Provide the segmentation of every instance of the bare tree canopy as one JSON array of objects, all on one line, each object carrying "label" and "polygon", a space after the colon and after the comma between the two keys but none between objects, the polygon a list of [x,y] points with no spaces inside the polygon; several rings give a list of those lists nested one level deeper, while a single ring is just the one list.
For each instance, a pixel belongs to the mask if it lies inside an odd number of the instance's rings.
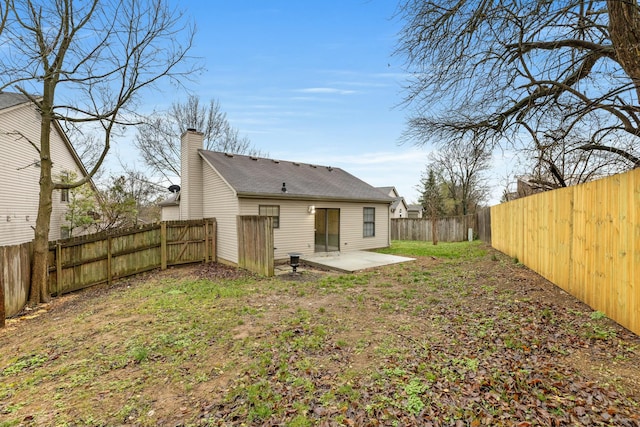
[{"label": "bare tree canopy", "polygon": [[[145,90],[154,88],[162,80],[171,79],[176,82],[192,73],[194,69],[182,68],[193,39],[193,31],[180,12],[173,9],[163,0],[10,0],[6,3],[6,19],[0,44],[0,90],[9,89],[20,92],[36,104],[41,117],[40,141],[36,142],[40,158],[40,187],[39,206],[35,229],[34,260],[30,304],[48,300],[47,281],[47,255],[53,190],[76,187],[86,182],[100,167],[110,147],[112,134],[123,126],[136,123],[135,112],[136,103]],[[101,151],[89,174],[73,182],[56,182],[52,176],[52,161],[50,143],[51,125],[56,121],[66,127],[81,127],[97,133]]]},{"label": "bare tree canopy", "polygon": [[399,16],[405,22],[396,53],[404,58],[411,77],[406,86],[405,104],[412,112],[405,138],[422,143],[437,140],[443,143],[462,139],[464,135],[510,142],[517,148],[525,141],[533,164],[549,169],[554,165],[564,181],[577,162],[585,167],[584,176],[592,175],[599,168],[610,171],[640,166],[640,27],[640,6],[636,0],[469,0],[447,1],[406,0],[400,5]]},{"label": "bare tree canopy", "polygon": [[145,120],[138,128],[138,133],[136,137],[136,144],[145,162],[153,171],[167,178],[180,176],[180,137],[186,130],[191,128],[203,132],[205,149],[232,153],[252,155],[266,155],[259,150],[253,147],[249,139],[239,135],[239,131],[231,126],[218,101],[212,99],[209,104],[203,105],[197,95],[190,95],[185,103],[175,102],[169,111],[163,114],[155,114]]}]

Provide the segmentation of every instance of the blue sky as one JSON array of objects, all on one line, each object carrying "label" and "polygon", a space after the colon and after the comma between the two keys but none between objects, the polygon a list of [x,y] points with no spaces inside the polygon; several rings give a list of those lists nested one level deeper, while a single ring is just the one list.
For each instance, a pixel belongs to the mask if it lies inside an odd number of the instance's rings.
[{"label": "blue sky", "polygon": [[[197,31],[193,55],[202,58],[206,71],[188,86],[191,92],[199,95],[201,100],[218,99],[231,124],[250,139],[253,145],[274,158],[339,167],[375,186],[394,186],[408,202],[416,202],[419,196],[416,187],[427,162],[428,147],[399,144],[399,138],[404,128],[406,111],[399,107],[404,81],[401,58],[391,56],[401,24],[393,15],[398,3],[394,0],[268,0],[209,0],[182,2],[174,0],[196,23]],[[160,110],[167,109],[173,101],[186,99],[186,93],[165,93],[151,98],[144,108]],[[129,158],[130,146],[125,140],[116,146],[117,155]]]}]

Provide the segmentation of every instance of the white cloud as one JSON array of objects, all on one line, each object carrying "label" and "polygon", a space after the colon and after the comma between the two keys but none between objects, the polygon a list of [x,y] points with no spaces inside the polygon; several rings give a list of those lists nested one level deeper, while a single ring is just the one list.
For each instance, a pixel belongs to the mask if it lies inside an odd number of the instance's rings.
[{"label": "white cloud", "polygon": [[357,92],[354,90],[347,90],[335,88],[325,87],[314,87],[310,88],[299,89],[295,91],[303,93],[326,94],[337,94],[344,95],[353,94]]}]

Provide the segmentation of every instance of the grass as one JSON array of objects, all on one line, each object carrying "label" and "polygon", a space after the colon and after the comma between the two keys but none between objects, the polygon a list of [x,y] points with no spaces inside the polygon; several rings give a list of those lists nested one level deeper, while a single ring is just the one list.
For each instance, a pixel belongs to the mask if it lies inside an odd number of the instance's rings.
[{"label": "grass", "polygon": [[431,242],[411,241],[400,241],[394,240],[389,248],[380,249],[376,252],[387,254],[424,257],[429,256],[440,258],[453,259],[470,259],[484,256],[487,252],[485,247],[482,242],[478,241],[468,242],[456,242],[452,243],[446,242],[441,242],[434,246]]},{"label": "grass", "polygon": [[300,426],[337,425],[394,425],[417,426],[436,421],[446,425],[494,425],[597,424],[605,412],[612,417],[608,425],[630,421],[640,410],[633,374],[640,360],[640,341],[602,315],[571,299],[560,302],[555,294],[545,299],[534,294],[542,285],[539,277],[478,242],[428,244],[394,241],[390,252],[415,257],[415,261],[352,274],[317,273],[305,281],[255,277],[220,266],[217,270],[198,265],[146,276],[108,288],[96,288],[57,299],[47,312],[33,319],[11,321],[0,337],[0,427],[48,425],[171,425],[200,426],[273,425]]}]

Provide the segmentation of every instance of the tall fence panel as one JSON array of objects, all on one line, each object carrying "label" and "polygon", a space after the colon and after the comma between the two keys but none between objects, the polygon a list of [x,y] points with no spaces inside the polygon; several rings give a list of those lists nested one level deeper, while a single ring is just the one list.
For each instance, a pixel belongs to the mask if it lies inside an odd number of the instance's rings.
[{"label": "tall fence panel", "polygon": [[273,218],[264,216],[237,216],[238,240],[238,266],[262,275],[269,276],[274,276],[274,247],[273,224]]},{"label": "tall fence panel", "polygon": [[491,208],[487,207],[479,210],[476,214],[476,229],[477,237],[484,242],[491,243]]},{"label": "tall fence panel", "polygon": [[640,335],[640,168],[626,173],[572,187],[538,194],[492,207],[491,214],[492,245],[497,249],[518,259],[530,268],[592,307],[605,313],[612,319]]},{"label": "tall fence panel", "polygon": [[31,274],[31,257],[32,245],[30,242],[16,245],[0,247],[0,326],[4,322],[4,318],[11,316],[21,311],[27,301],[29,290]]},{"label": "tall fence panel", "polygon": [[[391,240],[398,240],[432,241],[432,222],[427,218],[415,219],[417,218],[397,218],[391,220]],[[476,219],[475,215],[467,215],[463,216],[442,218],[437,221],[436,230],[438,241],[447,242],[456,242],[468,240],[468,228],[476,229]]]}]

